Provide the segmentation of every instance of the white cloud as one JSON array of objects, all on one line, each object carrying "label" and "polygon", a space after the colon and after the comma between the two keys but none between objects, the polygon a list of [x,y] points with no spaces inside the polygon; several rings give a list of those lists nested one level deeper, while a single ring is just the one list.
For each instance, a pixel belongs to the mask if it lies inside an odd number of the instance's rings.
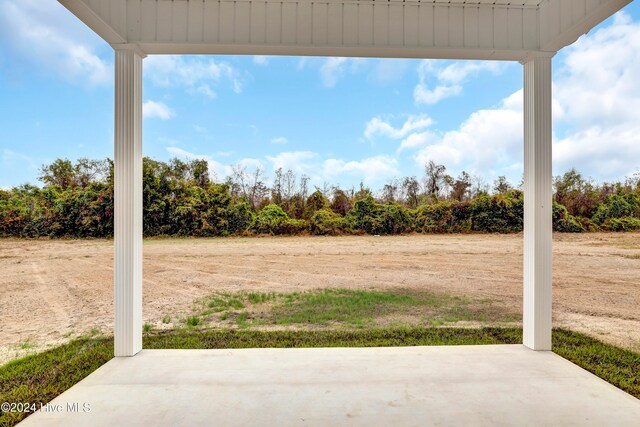
[{"label": "white cloud", "polygon": [[444,99],[456,96],[462,94],[462,88],[460,85],[448,86],[438,86],[432,90],[427,88],[425,84],[419,83],[414,90],[414,99],[417,104],[427,104],[432,105],[437,103]]},{"label": "white cloud", "polygon": [[640,122],[637,115],[640,110],[640,23],[634,22],[628,14],[621,12],[616,14],[612,24],[582,37],[566,51],[554,85],[555,102],[561,107],[561,116],[556,115],[557,124],[566,125],[567,129],[558,139],[554,147],[554,160],[559,172],[574,166],[587,175],[592,175],[602,180],[615,179],[632,174],[640,169]]},{"label": "white cloud", "polygon": [[583,37],[565,51],[565,57],[555,82],[555,96],[562,106],[566,115],[566,121],[581,127],[585,125],[590,126],[595,122],[601,125],[617,125],[637,120],[637,114],[640,109],[640,81],[638,77],[640,66],[640,23],[632,21],[629,15],[623,12],[615,15],[614,21],[611,25]]},{"label": "white cloud", "polygon": [[146,58],[144,62],[144,73],[155,85],[167,87],[179,86],[184,87],[191,93],[199,93],[213,99],[216,94],[211,85],[218,85],[223,82],[227,82],[235,93],[242,93],[244,81],[241,73],[226,62],[219,62],[210,58],[198,56],[187,57],[174,55],[154,55]]},{"label": "white cloud", "polygon": [[171,155],[176,157],[190,159],[205,159],[209,156],[203,155],[198,155],[178,147],[172,146],[166,148],[167,152]]},{"label": "white cloud", "polygon": [[288,139],[285,137],[276,137],[271,139],[271,143],[276,144],[284,144],[288,143]]},{"label": "white cloud", "polygon": [[143,118],[158,118],[162,120],[168,120],[174,117],[175,113],[165,104],[161,102],[151,101],[153,100],[148,100],[143,103]]},{"label": "white cloud", "polygon": [[593,126],[583,131],[574,133],[555,142],[553,149],[554,167],[557,173],[561,173],[573,167],[589,176],[594,176],[601,180],[614,180],[629,176],[640,170],[640,126],[631,124],[627,126],[615,126],[607,127]]},{"label": "white cloud", "polygon": [[363,179],[366,184],[374,186],[379,185],[389,179],[400,175],[397,159],[388,156],[380,155],[357,161],[345,161],[341,159],[328,159],[323,162],[322,176],[330,182],[335,182],[335,179],[342,175],[345,175],[352,178],[354,177]]},{"label": "white cloud", "polygon": [[498,108],[475,111],[457,130],[446,132],[442,135],[428,134],[422,134],[412,135],[403,142],[406,148],[427,144],[416,153],[415,160],[420,166],[431,160],[445,165],[453,172],[458,172],[464,169],[473,174],[482,174],[511,166],[515,159],[520,159],[522,155],[523,121],[522,106],[522,91],[520,90],[504,100]]},{"label": "white cloud", "polygon": [[392,157],[381,155],[358,160],[348,160],[333,158],[324,158],[319,153],[311,151],[286,151],[272,155],[268,155],[261,159],[255,158],[244,158],[240,160],[227,163],[220,163],[217,159],[230,155],[232,153],[217,153],[213,156],[202,154],[197,154],[175,146],[170,146],[165,149],[171,156],[183,159],[202,159],[208,162],[210,172],[220,181],[231,175],[233,166],[238,164],[246,168],[247,173],[253,172],[258,166],[266,173],[268,185],[274,171],[281,167],[283,171],[291,170],[299,177],[304,174],[310,177],[309,186],[320,186],[326,182],[337,184],[341,182],[352,183],[362,180],[367,185],[377,188],[389,179],[400,175],[398,160]]},{"label": "white cloud", "polygon": [[208,84],[205,83],[201,84],[196,88],[195,89],[191,88],[189,91],[192,93],[198,93],[204,95],[209,98],[213,99],[217,97],[217,95],[215,91]]},{"label": "white cloud", "polygon": [[[418,72],[419,82],[414,89],[414,100],[417,105],[424,104],[433,105],[445,99],[459,95],[463,92],[463,84],[468,77],[486,71],[498,74],[505,67],[494,61],[458,61],[450,64],[444,67],[441,66],[442,61],[428,60],[422,60],[418,67]],[[429,85],[429,80],[435,80],[436,84],[432,86]]]},{"label": "white cloud", "polygon": [[[300,71],[308,69],[318,70],[322,85],[328,88],[332,88],[336,86],[339,80],[349,75],[355,74],[362,70],[367,68],[371,61],[363,58],[328,57],[324,58],[318,57],[300,57],[296,63],[296,69]],[[393,72],[382,66],[373,70],[375,71],[370,74],[370,80],[383,82],[392,78]]]},{"label": "white cloud", "polygon": [[[582,37],[557,57],[553,91],[553,107],[554,127],[560,134],[554,134],[554,173],[559,174],[574,166],[585,175],[601,180],[616,180],[640,170],[640,121],[636,118],[640,107],[640,23],[633,21],[625,12],[616,15],[612,24]],[[418,165],[433,160],[445,164],[453,174],[464,170],[490,178],[503,174],[516,183],[522,174],[523,144],[523,94],[521,90],[506,98],[495,108],[476,111],[457,129],[443,133],[413,132],[401,142],[399,149],[417,149],[414,159]],[[449,67],[438,71],[439,81],[456,84],[467,71]]]},{"label": "white cloud", "polygon": [[367,81],[373,84],[380,85],[385,85],[401,81],[411,66],[411,60],[402,58],[383,58],[379,59],[361,58],[331,57],[324,58],[314,57],[303,57],[297,60],[296,67],[300,71],[308,68],[317,69],[323,86],[330,88],[335,87],[341,79],[357,74],[362,74]]},{"label": "white cloud", "polygon": [[269,61],[269,59],[267,56],[261,55],[257,55],[253,57],[253,63],[258,65],[262,65],[263,66],[268,65]]},{"label": "white cloud", "polygon": [[345,71],[345,66],[348,60],[347,58],[339,57],[331,57],[326,59],[324,63],[320,69],[320,73],[323,84],[327,87],[334,87],[336,84],[338,79],[344,75]]},{"label": "white cloud", "polygon": [[219,162],[207,155],[196,154],[175,146],[166,147],[166,151],[172,156],[178,158],[190,160],[198,159],[207,161],[210,173],[213,180],[221,181],[232,173],[232,169],[230,165],[226,165]]},{"label": "white cloud", "polygon": [[309,151],[296,151],[294,152],[282,152],[274,156],[266,156],[267,160],[272,164],[274,170],[281,168],[284,170],[291,170],[297,173],[307,173],[312,171],[317,168],[319,155],[317,153]]},{"label": "white cloud", "polygon": [[398,139],[404,137],[411,132],[429,127],[433,124],[433,120],[426,115],[422,114],[416,116],[410,115],[405,122],[400,128],[395,128],[388,122],[379,117],[372,118],[366,125],[364,134],[367,139],[371,139],[378,135],[385,136],[389,138]]},{"label": "white cloud", "polygon": [[309,61],[309,57],[300,57],[297,61],[296,65],[296,69],[299,71],[305,69]]},{"label": "white cloud", "polygon": [[3,149],[2,154],[2,159],[3,163],[8,164],[14,164],[18,162],[22,163],[26,163],[31,169],[36,169],[37,167],[36,161],[30,156],[7,149]]},{"label": "white cloud", "polygon": [[237,162],[235,163],[239,164],[245,167],[249,170],[251,170],[259,167],[260,168],[264,170],[264,166],[263,162],[259,159],[251,158],[244,158]]},{"label": "white cloud", "polygon": [[215,157],[229,157],[233,155],[235,153],[232,151],[219,151],[215,153]]},{"label": "white cloud", "polygon": [[[70,81],[92,86],[111,83],[113,76],[113,64],[95,52],[101,46],[107,48],[106,44],[94,34],[57,2],[44,2],[39,0],[5,1],[0,1],[0,43],[16,56],[33,63],[41,64]],[[16,66],[17,61],[13,61],[13,66]]]},{"label": "white cloud", "polygon": [[423,132],[413,133],[409,135],[404,139],[402,141],[397,151],[399,153],[405,150],[415,149],[432,143],[436,140],[437,136],[434,132],[425,131]]},{"label": "white cloud", "polygon": [[394,59],[387,58],[383,59],[378,59],[375,64],[369,75],[369,79],[374,82],[384,84],[392,82],[397,82],[403,78],[411,63],[411,61],[407,59]]},{"label": "white cloud", "polygon": [[[325,59],[320,67],[320,76],[324,86],[330,88],[335,86],[340,78],[344,77],[348,73],[355,73],[366,63],[366,59],[356,58],[330,57]],[[299,68],[304,68],[306,62],[299,62]]]}]

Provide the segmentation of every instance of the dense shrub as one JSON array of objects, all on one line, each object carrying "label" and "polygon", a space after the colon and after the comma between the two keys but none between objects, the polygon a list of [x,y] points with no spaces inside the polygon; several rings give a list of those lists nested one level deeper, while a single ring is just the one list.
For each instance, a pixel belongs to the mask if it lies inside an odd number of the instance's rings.
[{"label": "dense shrub", "polygon": [[[293,171],[278,175],[280,180],[270,190],[259,170],[249,177],[241,167],[223,184],[210,182],[206,160],[159,162],[145,157],[143,164],[143,232],[145,236],[171,235],[178,236],[217,236],[251,234],[295,234],[308,232],[315,235],[350,234],[396,234],[414,231],[424,233],[495,232],[508,233],[523,230],[524,194],[499,181],[493,196],[479,188],[472,191],[470,177],[464,174],[456,181],[447,180],[451,188],[443,198],[437,184],[426,194],[415,176],[385,185],[381,203],[370,189],[361,184],[359,190],[344,191],[337,187],[332,188],[330,200],[318,189],[307,196],[308,176],[297,186]],[[0,189],[0,236],[35,237],[113,237],[114,211],[113,163],[109,160],[99,161],[80,159],[76,163],[61,159],[41,169],[43,187],[24,185],[9,190]],[[640,230],[640,177],[620,183],[596,185],[583,179],[575,170],[555,179],[556,199],[566,201],[570,207],[553,202],[553,230],[563,232]]]},{"label": "dense shrub", "polygon": [[374,235],[395,234],[406,232],[411,229],[410,217],[406,209],[394,202],[383,204],[376,203],[372,196],[369,195],[355,202],[353,209],[348,213],[346,218],[348,226],[352,231],[359,231]]},{"label": "dense shrub", "polygon": [[25,230],[33,221],[32,213],[35,210],[33,192],[40,191],[34,186],[32,190],[29,185],[14,189],[9,195],[4,195],[0,202],[0,234],[6,236],[16,236],[25,237]]},{"label": "dense shrub", "polygon": [[308,231],[309,225],[306,220],[295,219],[289,218],[282,223],[280,227],[275,229],[272,234],[291,235],[301,234]]},{"label": "dense shrub", "polygon": [[307,199],[305,203],[304,216],[303,214],[304,219],[309,219],[313,216],[315,212],[322,210],[328,207],[329,203],[324,196],[319,190],[314,191]]},{"label": "dense shrub", "polygon": [[346,217],[347,225],[351,231],[361,230],[364,232],[371,234],[378,234],[379,227],[378,223],[375,200],[370,196],[366,197],[356,201],[353,208]]},{"label": "dense shrub", "polygon": [[556,191],[554,199],[557,203],[566,207],[569,214],[575,217],[584,217],[591,218],[594,214],[599,204],[605,200],[608,191],[610,191],[609,185],[604,185],[599,188],[592,182],[586,179],[575,169],[571,169],[562,175],[554,178],[554,184]]},{"label": "dense shrub", "polygon": [[559,204],[554,201],[553,203],[552,212],[553,230],[561,232],[582,232],[586,231],[586,230],[580,221],[568,213],[568,210],[563,206]]},{"label": "dense shrub", "polygon": [[333,193],[332,200],[330,206],[331,210],[337,214],[344,216],[353,208],[351,201],[349,197],[343,190],[336,188]]},{"label": "dense shrub", "polygon": [[227,212],[227,221],[228,225],[227,230],[229,234],[236,234],[244,232],[249,229],[255,220],[255,215],[253,211],[246,202],[241,202],[233,205]]},{"label": "dense shrub", "polygon": [[489,232],[500,232],[505,233],[522,231],[523,227],[524,204],[522,191],[513,190],[504,195],[500,194],[492,196],[481,196],[472,201],[470,206],[472,229],[474,231]]},{"label": "dense shrub", "polygon": [[640,230],[640,219],[631,217],[624,217],[622,218],[611,218],[606,220],[602,225],[602,229],[609,231],[617,231],[615,232],[624,231],[636,231]]},{"label": "dense shrub", "polygon": [[271,204],[266,206],[258,212],[252,225],[251,230],[259,234],[270,234],[274,235],[291,234],[298,234],[304,232],[308,227],[307,222],[303,220],[292,219],[277,205]]},{"label": "dense shrub", "polygon": [[287,214],[282,209],[279,205],[271,204],[262,209],[256,216],[251,228],[254,232],[262,234],[280,234],[275,230],[279,230],[289,218]]},{"label": "dense shrub", "polygon": [[418,232],[431,233],[453,233],[470,231],[470,224],[471,226],[469,204],[462,202],[455,203],[445,202],[440,202],[428,205],[424,205],[415,210],[414,230]]},{"label": "dense shrub", "polygon": [[617,218],[633,217],[637,218],[640,217],[640,198],[637,193],[628,193],[624,194],[612,194],[608,196],[605,202],[599,205],[593,217],[594,222],[598,224],[604,224],[607,220]]},{"label": "dense shrub", "polygon": [[411,226],[410,217],[406,209],[397,203],[393,202],[390,202],[382,205],[378,205],[378,214],[380,223],[380,227],[377,234],[398,234],[410,231],[412,227]]},{"label": "dense shrub", "polygon": [[323,209],[315,212],[309,222],[309,229],[312,235],[337,235],[344,231],[345,225],[345,219],[331,210]]},{"label": "dense shrub", "polygon": [[600,231],[603,229],[589,218],[581,217],[575,217],[574,219],[578,222],[584,231],[589,232],[595,232]]}]

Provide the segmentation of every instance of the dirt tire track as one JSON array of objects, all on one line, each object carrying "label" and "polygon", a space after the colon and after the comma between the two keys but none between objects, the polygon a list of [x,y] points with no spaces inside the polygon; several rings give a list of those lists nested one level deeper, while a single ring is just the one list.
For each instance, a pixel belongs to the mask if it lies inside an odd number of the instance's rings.
[{"label": "dirt tire track", "polygon": [[51,283],[46,281],[40,272],[40,268],[37,263],[32,261],[30,264],[33,272],[32,277],[36,284],[34,291],[37,296],[41,299],[43,306],[52,312],[55,319],[55,324],[62,324],[70,319],[68,313],[63,304],[63,300],[69,300],[70,296],[69,292],[66,287],[52,285]]}]

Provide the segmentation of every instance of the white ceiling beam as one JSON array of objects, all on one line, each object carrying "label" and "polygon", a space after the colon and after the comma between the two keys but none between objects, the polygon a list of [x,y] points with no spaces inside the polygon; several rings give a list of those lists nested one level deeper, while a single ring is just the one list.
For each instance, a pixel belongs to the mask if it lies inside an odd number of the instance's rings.
[{"label": "white ceiling beam", "polygon": [[633,0],[544,0],[540,5],[540,50],[547,51],[557,51],[571,44],[594,27],[629,4]]},{"label": "white ceiling beam", "polygon": [[199,44],[139,43],[140,50],[148,54],[159,54],[230,55],[263,55],[286,56],[329,56],[363,58],[412,58],[480,60],[521,61],[534,57],[552,57],[556,52],[547,52],[515,50],[498,50],[435,48],[424,49],[420,48],[400,48],[364,46],[330,46],[320,47],[292,45],[281,45],[223,44]]},{"label": "white ceiling beam", "polygon": [[127,42],[126,38],[117,31],[98,14],[95,10],[82,0],[59,0],[60,3],[83,22],[97,34],[110,44],[122,44]]},{"label": "white ceiling beam", "polygon": [[525,60],[536,56],[550,56],[632,1],[630,0],[389,0],[86,0],[58,0],[115,48],[124,45],[138,47],[141,54],[228,54],[297,55],[465,59]]}]

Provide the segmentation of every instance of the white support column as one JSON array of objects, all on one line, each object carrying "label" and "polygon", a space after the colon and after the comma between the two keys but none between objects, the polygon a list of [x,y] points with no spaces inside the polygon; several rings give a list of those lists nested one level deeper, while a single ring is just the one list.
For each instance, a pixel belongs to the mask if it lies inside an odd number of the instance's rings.
[{"label": "white support column", "polygon": [[115,52],[115,90],[114,193],[115,225],[114,236],[114,281],[115,311],[114,346],[115,356],[133,356],[142,349],[142,62],[143,56],[135,50],[117,48]]},{"label": "white support column", "polygon": [[524,293],[523,316],[523,339],[524,345],[534,350],[551,350],[552,310],[552,69],[550,57],[534,57],[524,63],[524,227]]}]

